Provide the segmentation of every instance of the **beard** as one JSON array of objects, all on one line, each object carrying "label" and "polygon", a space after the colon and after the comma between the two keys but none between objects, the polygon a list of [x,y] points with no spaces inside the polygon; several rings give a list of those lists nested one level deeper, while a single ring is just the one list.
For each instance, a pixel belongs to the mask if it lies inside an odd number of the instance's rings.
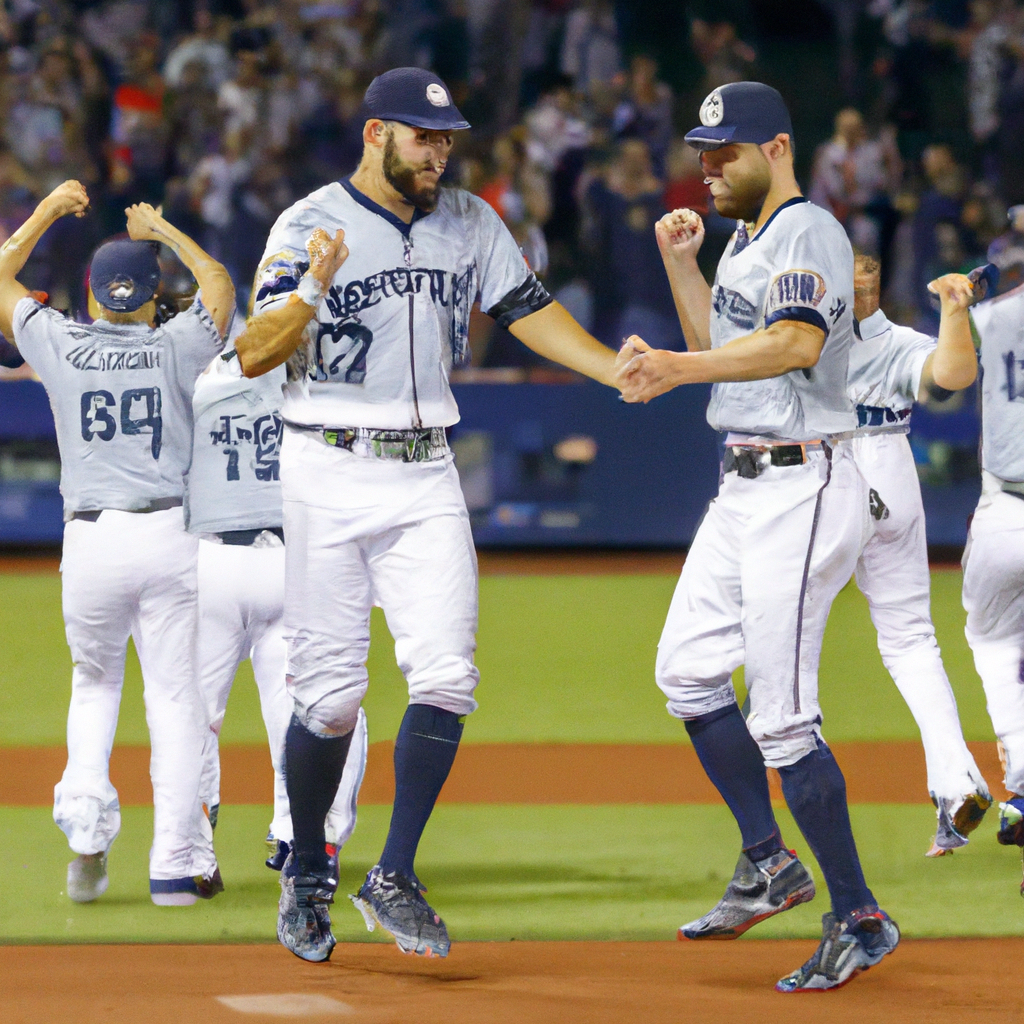
[{"label": "beard", "polygon": [[417,184],[417,175],[426,167],[416,167],[407,163],[398,155],[394,140],[393,131],[386,138],[383,153],[383,171],[385,179],[405,200],[425,213],[433,212],[438,205],[440,188],[439,183],[428,185]]},{"label": "beard", "polygon": [[771,186],[771,171],[767,161],[763,160],[750,175],[731,184],[729,193],[722,197],[712,197],[717,212],[725,218],[750,222],[756,221]]}]

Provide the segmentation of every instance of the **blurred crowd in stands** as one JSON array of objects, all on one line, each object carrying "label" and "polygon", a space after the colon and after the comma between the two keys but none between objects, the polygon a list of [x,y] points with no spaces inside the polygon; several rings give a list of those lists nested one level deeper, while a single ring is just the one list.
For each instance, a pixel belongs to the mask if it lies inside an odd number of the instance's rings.
[{"label": "blurred crowd in stands", "polygon": [[[0,234],[6,238],[44,193],[69,176],[83,180],[93,197],[94,215],[57,224],[38,248],[23,278],[28,286],[49,292],[52,304],[84,317],[83,271],[94,245],[124,228],[123,207],[135,201],[151,201],[231,269],[243,305],[270,226],[283,208],[312,189],[354,170],[361,148],[360,99],[373,75],[404,63],[430,66],[444,78],[475,129],[459,138],[448,177],[493,204],[558,299],[609,345],[636,331],[657,347],[683,346],[653,234],[653,224],[665,210],[688,205],[708,218],[704,266],[709,275],[733,227],[709,209],[698,158],[682,141],[707,90],[751,76],[800,91],[799,69],[776,67],[762,49],[751,19],[756,0],[680,3],[683,30],[658,48],[663,66],[634,29],[641,0],[145,0],[8,0],[0,13],[0,91],[4,116],[0,144]],[[883,259],[887,307],[894,318],[925,327],[936,321],[924,284],[942,271],[974,267],[992,253],[1008,268],[1024,262],[1024,3],[1002,0],[791,0],[798,8],[815,8],[833,29],[821,59],[834,62],[839,82],[832,138],[798,135],[797,154],[806,193],[841,219],[856,247]],[[484,366],[529,365],[532,355],[495,327],[474,342],[474,363]],[[815,98],[786,94],[796,110]]]}]

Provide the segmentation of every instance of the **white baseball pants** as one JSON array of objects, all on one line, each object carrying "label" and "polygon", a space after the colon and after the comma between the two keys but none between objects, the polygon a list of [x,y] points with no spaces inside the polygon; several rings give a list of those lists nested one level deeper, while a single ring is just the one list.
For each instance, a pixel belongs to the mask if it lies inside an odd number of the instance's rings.
[{"label": "white baseball pants", "polygon": [[[219,737],[229,696],[239,666],[247,657],[251,660],[268,737],[274,774],[274,816],[269,829],[273,837],[290,843],[294,837],[283,768],[285,736],[294,707],[285,685],[287,646],[284,638],[283,615],[285,580],[285,545],[262,547],[224,544],[200,538],[198,558],[199,618],[198,629],[199,679],[210,722],[210,734],[205,757],[201,789],[202,801],[210,808],[220,803]],[[365,769],[367,738],[365,716],[361,710],[338,794],[327,820],[329,842],[345,843],[355,828],[356,800]]]},{"label": "white baseball pants", "polygon": [[410,703],[430,704],[464,716],[477,708],[473,693],[480,676],[473,662],[477,616],[477,564],[468,517],[452,456],[435,462],[409,463],[361,458],[292,429],[285,430],[281,461],[286,549],[285,632],[288,645],[288,686],[298,718],[314,733],[339,736],[353,729],[368,684],[369,614],[374,603],[382,606],[395,644],[396,658],[408,684]]},{"label": "white baseball pants", "polygon": [[995,732],[1005,749],[1006,761],[1005,786],[1013,794],[1024,795],[1024,499],[1001,491],[995,478],[986,473],[983,477],[983,493],[972,520],[964,556],[963,604],[967,614],[965,633],[984,687],[988,709]]},{"label": "white baseball pants", "polygon": [[668,698],[668,712],[683,719],[696,717],[736,702],[731,675],[743,663],[750,702],[747,724],[769,767],[780,768],[794,763],[816,748],[821,719],[816,686],[822,639],[832,601],[851,576],[868,533],[867,490],[847,442],[839,442],[829,458],[824,451],[809,450],[807,463],[795,467],[768,467],[757,479],[743,479],[735,471],[724,475],[718,496],[712,501],[689,550],[659,644],[656,671],[657,683]]},{"label": "white baseball pants", "polygon": [[958,803],[970,793],[988,789],[964,740],[955,698],[941,659],[930,612],[930,586],[925,519],[919,482],[911,448],[905,434],[878,434],[854,438],[852,444],[858,468],[884,505],[874,504],[871,535],[856,566],[856,581],[867,598],[882,660],[918,724],[926,759],[928,787],[932,796]]},{"label": "white baseball pants", "polygon": [[151,743],[150,769],[154,802],[154,838],[150,856],[150,878],[160,880],[212,875],[216,865],[209,822],[202,810],[199,791],[204,744],[208,731],[205,709],[196,681],[196,565],[198,541],[184,530],[182,508],[146,513],[105,510],[94,523],[76,518],[65,526],[62,564],[62,599],[67,638],[74,663],[67,732],[68,764],[55,790],[54,818],[75,853],[92,854],[108,850],[120,828],[119,802],[107,772],[118,716],[128,638],[133,638],[142,668],[146,714]]}]

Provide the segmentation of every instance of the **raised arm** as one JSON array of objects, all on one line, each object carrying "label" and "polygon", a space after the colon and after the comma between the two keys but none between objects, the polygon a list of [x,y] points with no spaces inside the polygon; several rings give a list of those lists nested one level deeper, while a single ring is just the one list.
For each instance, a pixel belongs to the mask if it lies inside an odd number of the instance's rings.
[{"label": "raised arm", "polygon": [[977,377],[977,357],[972,338],[968,308],[974,299],[975,286],[967,276],[959,274],[949,274],[930,282],[927,288],[940,297],[941,309],[937,348],[928,357],[923,368],[918,398],[923,401],[933,394],[935,388],[951,392],[963,389],[971,385]]},{"label": "raised arm", "polygon": [[507,329],[528,347],[542,356],[610,386],[617,386],[616,373],[616,354],[584,330],[561,304],[553,301],[542,308],[512,323]]},{"label": "raised arm", "polygon": [[714,350],[680,353],[651,348],[637,338],[630,338],[624,348],[633,350],[632,358],[621,367],[618,384],[626,401],[645,403],[681,384],[747,381],[776,377],[798,369],[808,369],[818,362],[825,340],[825,332],[820,328],[802,321],[780,320],[770,326],[736,339]]},{"label": "raised arm", "polygon": [[16,304],[30,292],[16,279],[41,237],[52,224],[63,216],[74,213],[77,217],[83,217],[90,202],[84,187],[78,181],[70,180],[63,183],[40,202],[30,217],[0,248],[0,334],[14,342],[13,320]]},{"label": "raised arm", "polygon": [[697,255],[704,239],[705,230],[701,216],[688,209],[677,209],[661,218],[655,225],[656,236],[671,289],[677,313],[689,351],[708,350],[711,346],[710,335],[711,291],[697,264]]},{"label": "raised arm", "polygon": [[322,228],[316,228],[306,244],[311,264],[285,303],[249,318],[243,333],[235,341],[235,347],[244,376],[251,378],[262,375],[288,360],[302,342],[306,326],[315,314],[321,300],[349,253],[344,241],[344,231],[340,229],[333,240]]},{"label": "raised arm", "polygon": [[210,314],[221,337],[226,333],[235,304],[235,289],[226,268],[211,257],[195,242],[168,222],[150,204],[140,203],[126,209],[128,233],[133,240],[153,241],[165,244],[176,254],[195,277],[201,291],[203,304]]}]

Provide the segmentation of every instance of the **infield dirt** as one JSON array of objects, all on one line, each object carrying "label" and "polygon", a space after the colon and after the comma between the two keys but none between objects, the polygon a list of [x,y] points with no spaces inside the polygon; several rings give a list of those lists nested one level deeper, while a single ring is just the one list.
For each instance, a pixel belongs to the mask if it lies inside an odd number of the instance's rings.
[{"label": "infield dirt", "polygon": [[327,965],[304,964],[278,946],[142,946],[0,947],[0,997],[3,1021],[13,1024],[41,1024],[68,1020],[78,1024],[202,1022],[208,1024],[281,1021],[296,1018],[389,1024],[402,1021],[445,1024],[663,1024],[693,1021],[702,1024],[777,1019],[793,1024],[851,1024],[871,1020],[917,1024],[947,1024],[1020,1019],[1024,1011],[1024,994],[1015,982],[1024,950],[1024,939],[908,940],[882,964],[842,989],[831,993],[783,996],[772,991],[774,981],[801,963],[813,951],[813,942],[743,940],[731,943],[461,943],[445,961],[404,957],[392,945],[340,945]]}]

